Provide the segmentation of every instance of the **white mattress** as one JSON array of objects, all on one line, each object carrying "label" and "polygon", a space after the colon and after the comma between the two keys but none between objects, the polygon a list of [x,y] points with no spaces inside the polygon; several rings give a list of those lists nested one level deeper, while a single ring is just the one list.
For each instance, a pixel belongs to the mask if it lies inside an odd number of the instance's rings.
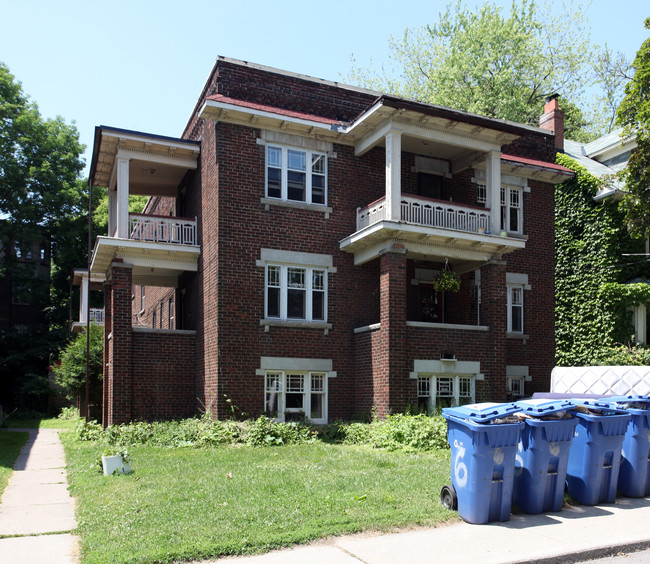
[{"label": "white mattress", "polygon": [[554,367],[551,376],[551,393],[584,393],[604,395],[650,395],[650,366],[592,366],[590,367]]}]

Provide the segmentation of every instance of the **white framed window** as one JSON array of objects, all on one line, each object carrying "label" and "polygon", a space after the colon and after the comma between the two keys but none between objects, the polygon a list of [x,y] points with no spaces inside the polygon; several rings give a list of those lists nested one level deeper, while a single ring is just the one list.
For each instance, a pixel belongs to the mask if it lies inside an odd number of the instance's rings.
[{"label": "white framed window", "polygon": [[507,396],[509,400],[515,400],[525,397],[525,382],[531,381],[531,379],[528,366],[512,365],[508,365],[506,368],[506,386]]},{"label": "white framed window", "polygon": [[327,157],[326,153],[316,151],[276,145],[266,145],[266,197],[282,200],[326,205],[327,201]]},{"label": "white framed window", "polygon": [[486,184],[482,183],[477,183],[476,186],[477,192],[477,196],[476,200],[478,205],[482,205],[487,206],[487,189]]},{"label": "white framed window", "polygon": [[275,264],[267,264],[266,269],[266,292],[265,315],[266,319],[317,321],[326,321],[327,305],[327,270],[320,268]]},{"label": "white framed window", "polygon": [[501,206],[501,230],[509,233],[520,234],[523,232],[522,210],[522,189],[519,187],[501,186],[501,192],[500,196]]},{"label": "white framed window", "polygon": [[525,397],[525,380],[524,376],[513,376],[507,378],[507,390],[508,398],[513,400],[518,399]]},{"label": "white framed window", "polygon": [[[422,409],[425,405],[430,412],[436,409],[472,403],[475,401],[475,378],[471,375],[433,375],[418,376],[418,406]],[[430,393],[435,389],[435,394]]]},{"label": "white framed window", "polygon": [[520,284],[507,284],[507,333],[524,333],[524,285]]},{"label": "white framed window", "polygon": [[297,421],[305,418],[314,423],[327,423],[327,373],[318,371],[296,371],[266,370],[265,375],[265,412],[267,416],[282,422],[287,421]]}]

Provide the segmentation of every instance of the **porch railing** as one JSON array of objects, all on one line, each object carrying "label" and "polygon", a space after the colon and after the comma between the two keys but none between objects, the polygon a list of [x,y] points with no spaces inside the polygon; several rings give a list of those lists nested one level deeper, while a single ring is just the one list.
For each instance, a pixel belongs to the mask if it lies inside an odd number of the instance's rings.
[{"label": "porch railing", "polygon": [[89,313],[89,318],[91,323],[104,324],[104,308],[90,308]]},{"label": "porch railing", "polygon": [[197,223],[196,219],[176,217],[136,214],[129,214],[129,238],[135,240],[153,242],[160,242],[187,245],[197,245]]},{"label": "porch railing", "polygon": [[[407,223],[431,227],[448,229],[476,234],[480,229],[488,232],[490,224],[490,210],[485,208],[455,204],[441,201],[404,195],[400,202],[400,220]],[[357,230],[364,228],[387,218],[387,209],[385,197],[357,211]]]}]

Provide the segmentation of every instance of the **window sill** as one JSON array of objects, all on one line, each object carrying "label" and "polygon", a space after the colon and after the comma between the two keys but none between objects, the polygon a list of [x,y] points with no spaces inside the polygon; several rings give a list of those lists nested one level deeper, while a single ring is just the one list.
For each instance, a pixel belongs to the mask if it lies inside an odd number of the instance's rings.
[{"label": "window sill", "polygon": [[281,207],[285,207],[310,211],[320,212],[325,215],[325,219],[329,219],[332,212],[332,208],[328,206],[320,204],[311,204],[307,203],[290,201],[272,198],[261,198],[261,203],[264,207],[265,211],[269,211],[271,205]]},{"label": "window sill", "polygon": [[506,338],[510,339],[519,340],[523,341],[523,344],[527,344],[526,343],[529,338],[529,335],[522,333],[515,333],[507,332],[506,334]]},{"label": "window sill", "polygon": [[294,321],[282,320],[264,319],[260,321],[260,326],[264,327],[264,332],[269,332],[271,327],[299,328],[304,329],[308,329],[323,330],[325,335],[327,335],[332,327],[331,323],[316,321]]}]

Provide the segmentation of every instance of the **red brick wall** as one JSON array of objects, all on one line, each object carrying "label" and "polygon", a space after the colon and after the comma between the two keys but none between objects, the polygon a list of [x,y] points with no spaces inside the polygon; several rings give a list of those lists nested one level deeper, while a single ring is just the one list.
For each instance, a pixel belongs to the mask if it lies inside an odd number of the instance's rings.
[{"label": "red brick wall", "polygon": [[[415,402],[415,381],[408,378],[414,359],[438,359],[441,350],[454,349],[459,360],[480,361],[486,381],[477,383],[477,399],[504,399],[506,364],[528,365],[535,381],[527,389],[544,389],[552,368],[553,348],[553,187],[530,181],[531,192],[524,195],[524,231],[529,237],[526,250],[504,256],[506,261],[481,268],[482,288],[481,325],[490,325],[489,332],[408,327],[404,324],[414,298],[410,281],[416,267],[440,269],[443,263],[417,263],[392,254],[356,267],[350,254],[340,251],[339,241],[356,230],[356,209],[385,196],[385,152],[380,146],[357,158],[352,147],[335,144],[328,166],[328,205],[333,211],[328,219],[322,212],[271,205],[267,210],[260,200],[265,197],[264,147],[257,144],[259,129],[201,120],[192,116],[185,137],[201,141],[200,167],[184,179],[185,190],[174,206],[182,216],[197,217],[201,252],[197,272],[180,276],[176,304],[184,328],[196,329],[193,392],[197,405],[208,405],[219,418],[227,415],[227,398],[250,416],[262,412],[264,404],[264,378],[256,374],[262,356],[331,359],[338,377],[329,380],[329,419],[353,416],[376,405],[383,414]],[[264,313],[264,269],[256,264],[262,248],[331,255],[336,271],[328,276],[328,319],[332,330],[260,326]],[[218,93],[342,120],[352,119],[372,103],[374,96],[325,84],[220,61],[207,83],[203,96]],[[506,272],[527,273],[533,290],[525,293],[525,340],[506,338]],[[474,325],[479,318],[468,292],[473,273],[463,274],[460,294],[446,296],[447,321]],[[553,161],[553,137],[532,131],[525,139],[513,143],[503,151]],[[476,188],[471,182],[473,170],[465,170],[447,183],[456,203],[476,204]],[[140,398],[132,404],[154,417],[154,384],[142,384]],[[415,156],[403,153],[403,192],[415,191],[417,178],[411,169]],[[150,202],[150,210],[171,210],[172,202],[161,199]],[[381,321],[381,329],[355,335],[353,329]],[[147,306],[167,297],[168,288],[151,296],[147,289]],[[141,340],[157,354],[165,354],[158,340]],[[187,398],[178,390],[179,410],[185,409]],[[146,371],[144,365],[133,365],[133,374]],[[165,375],[163,363],[150,372]]]},{"label": "red brick wall", "polygon": [[162,420],[193,416],[201,406],[197,405],[195,390],[196,356],[196,335],[174,332],[136,331],[132,334],[133,350],[132,368],[133,386],[133,415],[135,419],[152,420]]}]

